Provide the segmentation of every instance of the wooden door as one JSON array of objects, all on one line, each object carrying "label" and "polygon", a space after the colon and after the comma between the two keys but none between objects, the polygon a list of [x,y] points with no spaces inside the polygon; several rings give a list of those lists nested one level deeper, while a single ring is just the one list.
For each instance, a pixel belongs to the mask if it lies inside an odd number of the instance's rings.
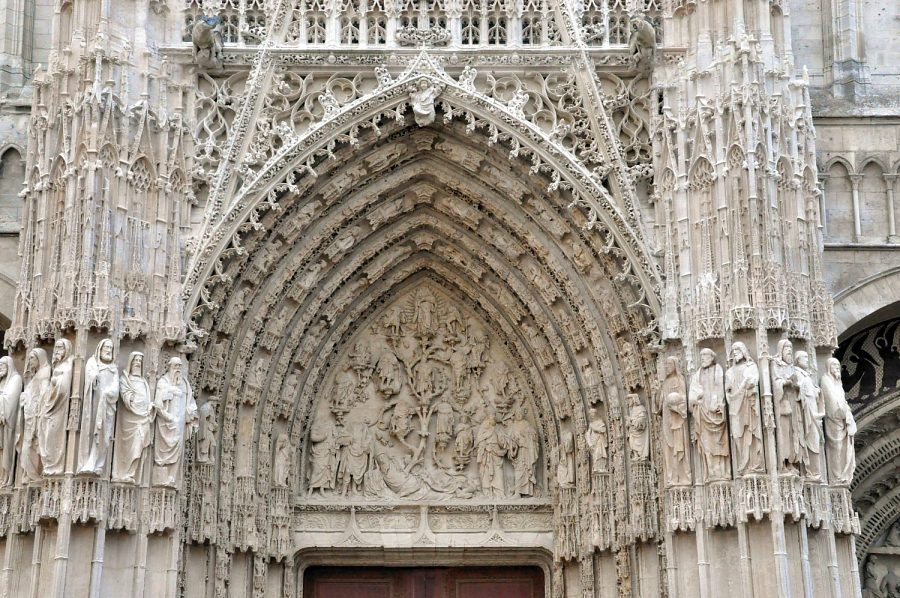
[{"label": "wooden door", "polygon": [[304,576],[304,596],[311,598],[544,598],[543,571],[535,567],[383,568],[371,567],[355,568],[315,567],[307,570]]}]

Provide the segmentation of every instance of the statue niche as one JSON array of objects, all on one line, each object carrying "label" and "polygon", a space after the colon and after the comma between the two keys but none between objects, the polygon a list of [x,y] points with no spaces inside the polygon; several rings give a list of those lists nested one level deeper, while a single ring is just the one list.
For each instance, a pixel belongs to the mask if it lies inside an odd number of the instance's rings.
[{"label": "statue niche", "polygon": [[367,500],[440,500],[467,499],[504,500],[536,497],[542,494],[541,442],[523,375],[501,343],[491,340],[487,327],[472,313],[436,287],[426,283],[405,294],[384,309],[350,344],[331,374],[314,408],[305,470],[306,494],[312,498],[344,497]]}]

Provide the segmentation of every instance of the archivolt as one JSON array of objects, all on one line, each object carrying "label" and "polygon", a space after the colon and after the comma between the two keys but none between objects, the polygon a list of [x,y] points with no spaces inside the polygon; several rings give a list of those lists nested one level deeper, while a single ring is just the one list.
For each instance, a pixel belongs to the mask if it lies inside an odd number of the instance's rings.
[{"label": "archivolt", "polygon": [[[624,262],[624,275],[633,277],[651,314],[659,313],[658,272],[644,245],[636,199],[626,196],[619,205],[603,184],[604,177],[614,170],[625,169],[625,164],[606,164],[592,170],[557,138],[526,120],[507,105],[485,96],[448,76],[424,54],[397,80],[382,85],[371,93],[350,103],[300,135],[284,128],[268,132],[269,143],[280,148],[258,169],[226,161],[221,162],[204,220],[204,227],[195,244],[197,248],[190,262],[184,288],[188,315],[203,302],[204,287],[216,270],[218,258],[230,249],[240,251],[241,229],[266,209],[277,209],[283,193],[311,186],[310,179],[320,175],[324,159],[333,158],[339,147],[360,145],[365,131],[380,137],[398,126],[406,126],[409,84],[424,79],[445,89],[437,102],[443,107],[444,124],[466,122],[466,134],[484,130],[487,145],[504,145],[511,160],[529,161],[530,172],[545,175],[548,192],[562,191],[568,195],[569,203],[585,211],[591,226],[596,224],[608,231]],[[602,153],[595,147],[588,149],[594,160]]]},{"label": "archivolt", "polygon": [[[498,151],[475,146],[452,125],[438,130],[401,129],[357,147],[346,146],[334,154],[336,161],[319,166],[319,176],[278,196],[279,210],[248,211],[240,250],[234,247],[222,252],[204,293],[207,310],[198,323],[211,332],[191,358],[196,379],[207,394],[218,396],[221,427],[220,488],[254,488],[265,504],[273,438],[277,430],[289,431],[295,446],[303,445],[311,408],[342,346],[397,292],[424,279],[432,279],[478,312],[521,365],[531,385],[545,441],[552,450],[563,427],[575,433],[581,493],[590,491],[589,463],[583,439],[588,404],[602,401],[609,405],[611,434],[625,434],[618,405],[621,393],[651,389],[653,367],[648,346],[650,314],[640,305],[645,293],[627,267],[628,257],[610,230],[586,231],[589,215],[566,209],[568,201],[558,190],[545,194],[541,176],[525,172],[517,161],[508,165]],[[264,389],[250,381],[260,357],[267,368]],[[295,394],[287,397],[285,383],[292,371],[300,378]],[[611,458],[622,472],[628,465],[613,441]],[[220,508],[220,525],[233,525],[227,508]],[[228,356],[224,367],[216,365],[215,353]],[[222,496],[223,506],[231,504],[231,497]]]}]

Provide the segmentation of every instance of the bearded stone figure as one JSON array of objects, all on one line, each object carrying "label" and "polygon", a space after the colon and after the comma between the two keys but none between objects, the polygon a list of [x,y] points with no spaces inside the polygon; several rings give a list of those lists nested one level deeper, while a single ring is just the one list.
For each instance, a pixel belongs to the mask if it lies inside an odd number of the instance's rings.
[{"label": "bearded stone figure", "polygon": [[183,365],[180,358],[172,356],[167,363],[167,370],[157,384],[154,402],[156,413],[156,432],[153,450],[154,466],[151,481],[153,485],[171,487],[177,487],[180,469],[183,458],[185,438],[194,433],[198,425],[198,411],[191,387],[183,373]]},{"label": "bearded stone figure", "polygon": [[777,419],[777,444],[780,466],[785,471],[798,473],[802,459],[802,438],[803,434],[802,409],[799,400],[799,389],[796,382],[793,347],[791,341],[784,339],[778,342],[777,353],[771,365],[774,408]]},{"label": "bearded stone figure", "polygon": [[812,376],[807,352],[797,351],[795,358],[798,366],[796,372],[800,398],[803,408],[804,432],[803,443],[805,450],[805,456],[803,461],[805,468],[805,476],[811,481],[822,481],[822,443],[820,425],[825,415],[825,411],[821,403],[821,393]]},{"label": "bearded stone figure", "polygon": [[154,414],[154,407],[148,381],[143,377],[143,368],[144,354],[139,352],[132,352],[120,377],[119,384],[119,392],[121,399],[121,407],[118,412],[112,469],[112,481],[136,484],[139,480],[144,451],[151,443],[151,425]]},{"label": "bearded stone figure", "polygon": [[691,483],[690,463],[687,450],[689,445],[687,415],[687,391],[685,381],[678,368],[679,362],[677,357],[667,357],[665,364],[665,378],[661,386],[656,411],[661,415],[662,425],[663,453],[665,464],[665,478],[667,486],[685,486]]},{"label": "bearded stone figure", "polygon": [[22,378],[19,374],[12,358],[4,355],[0,360],[0,485],[9,486],[14,482],[14,473],[16,434],[20,398],[23,388]]},{"label": "bearded stone figure", "polygon": [[52,372],[49,385],[43,396],[41,411],[42,420],[39,427],[39,446],[44,475],[60,475],[64,472],[66,445],[66,422],[72,384],[74,359],[71,348],[71,342],[66,339],[60,339],[55,342],[52,360]]},{"label": "bearded stone figure", "polygon": [[34,348],[29,352],[26,364],[26,376],[31,376],[20,398],[19,412],[16,430],[16,446],[19,453],[19,460],[23,472],[22,481],[26,483],[37,481],[41,476],[41,462],[39,448],[39,428],[41,412],[42,399],[50,384],[51,370],[45,350],[40,348]]},{"label": "bearded stone figure", "polygon": [[689,403],[695,425],[693,439],[697,446],[704,468],[705,481],[719,481],[729,479],[729,448],[728,433],[725,414],[725,403],[723,394],[724,376],[721,366],[715,363],[716,353],[710,349],[706,348],[700,351],[700,367],[692,377],[689,392]]},{"label": "bearded stone figure", "polygon": [[829,480],[832,485],[841,486],[848,486],[852,481],[856,464],[854,444],[854,437],[856,433],[856,422],[847,401],[841,381],[841,369],[839,360],[830,357],[826,363],[827,369],[820,382],[825,411],[825,430],[826,452]]},{"label": "bearded stone figure", "polygon": [[734,440],[736,470],[739,474],[760,473],[765,471],[762,443],[762,433],[759,402],[759,369],[751,357],[745,344],[737,341],[731,347],[732,365],[727,370],[725,376],[725,392],[729,410],[731,434]]},{"label": "bearded stone figure", "polygon": [[79,444],[79,473],[103,474],[113,437],[119,391],[119,372],[113,358],[113,342],[109,339],[104,339],[97,345],[94,355],[87,360],[85,367],[85,376],[82,402],[81,433]]}]

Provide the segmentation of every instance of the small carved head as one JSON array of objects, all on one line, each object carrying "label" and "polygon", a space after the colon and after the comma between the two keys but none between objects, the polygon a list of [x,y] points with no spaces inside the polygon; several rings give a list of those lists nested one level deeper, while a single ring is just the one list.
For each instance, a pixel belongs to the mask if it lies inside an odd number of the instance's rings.
[{"label": "small carved head", "polygon": [[700,353],[700,362],[702,367],[707,368],[712,366],[715,361],[716,354],[713,350],[708,348],[703,348]]},{"label": "small carved head", "polygon": [[167,368],[168,372],[172,377],[173,382],[179,383],[181,380],[183,365],[181,359],[178,357],[173,357],[168,360],[167,364]]},{"label": "small carved head", "polygon": [[785,363],[792,364],[794,360],[793,346],[790,340],[786,339],[782,339],[778,344],[778,349],[777,353],[778,357],[782,359]]},{"label": "small carved head", "polygon": [[101,361],[105,363],[110,363],[113,359],[113,342],[109,339],[103,339],[100,343],[98,354]]},{"label": "small carved head", "polygon": [[677,356],[671,356],[665,359],[665,373],[666,377],[672,376],[676,374],[678,370],[679,360]]},{"label": "small carved head", "polygon": [[71,344],[67,339],[58,339],[55,344],[52,356],[53,361],[53,365],[57,365],[68,357]]},{"label": "small carved head", "polygon": [[742,342],[739,341],[732,344],[731,353],[732,361],[736,364],[746,360],[748,361],[751,359],[746,345]]},{"label": "small carved head", "polygon": [[804,351],[798,351],[795,355],[796,362],[798,366],[805,370],[809,368],[809,358],[808,354]]},{"label": "small carved head", "polygon": [[129,363],[129,371],[128,373],[134,376],[143,376],[143,354],[138,352],[134,352],[131,356]]},{"label": "small carved head", "polygon": [[839,360],[833,357],[832,357],[827,360],[827,371],[838,383],[841,379],[841,365]]}]

